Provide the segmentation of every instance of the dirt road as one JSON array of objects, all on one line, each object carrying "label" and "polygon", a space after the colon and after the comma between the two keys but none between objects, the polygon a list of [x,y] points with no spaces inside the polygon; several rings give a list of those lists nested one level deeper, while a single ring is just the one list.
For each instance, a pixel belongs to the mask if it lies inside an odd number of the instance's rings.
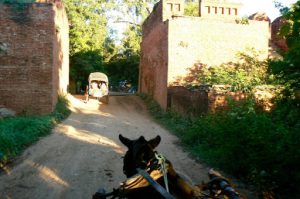
[{"label": "dirt road", "polygon": [[11,199],[62,199],[91,198],[92,194],[100,187],[104,187],[110,190],[114,187],[118,187],[119,183],[125,180],[125,176],[122,171],[122,157],[126,149],[117,138],[120,133],[130,138],[134,139],[141,135],[148,139],[160,134],[162,141],[158,148],[159,151],[167,156],[173,163],[176,169],[196,182],[200,182],[206,179],[206,175],[207,169],[196,163],[176,144],[177,138],[172,135],[152,120],[147,113],[146,108],[142,101],[137,96],[116,96],[110,98],[110,103],[107,105],[103,105],[94,100],[90,100],[88,104],[83,103],[82,99],[71,97],[72,107],[73,112],[69,118],[55,128],[50,136],[44,138],[24,152],[20,159],[18,164],[9,172],[0,176],[0,198]]},{"label": "dirt road", "polygon": [[194,182],[200,182],[207,179],[206,174],[208,168],[197,163],[188,157],[188,153],[184,152],[178,145],[178,141],[176,137],[172,135],[152,120],[149,116],[143,103],[137,96],[119,96],[111,97],[109,105],[103,105],[95,100],[91,100],[86,105],[81,99],[70,96],[73,112],[69,118],[55,128],[50,136],[44,138],[24,152],[20,159],[18,164],[9,172],[0,176],[0,199],[89,199],[100,186],[110,190],[114,187],[118,187],[119,183],[125,180],[125,176],[122,172],[122,157],[126,149],[117,138],[120,133],[130,138],[134,139],[141,135],[148,139],[160,134],[162,141],[158,148],[173,164],[176,170],[188,177]]}]

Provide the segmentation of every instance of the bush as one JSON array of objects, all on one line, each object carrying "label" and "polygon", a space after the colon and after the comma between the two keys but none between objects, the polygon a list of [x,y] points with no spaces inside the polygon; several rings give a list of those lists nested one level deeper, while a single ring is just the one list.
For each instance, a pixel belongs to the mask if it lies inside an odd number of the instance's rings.
[{"label": "bush", "polygon": [[300,90],[300,58],[299,60],[300,52],[300,36],[299,32],[300,22],[300,1],[298,1],[292,5],[290,9],[283,7],[279,6],[280,9],[286,22],[280,29],[280,36],[286,39],[288,47],[288,51],[284,55],[283,60],[279,61],[275,61],[271,63],[270,71],[279,76],[282,81],[287,85],[290,90]]},{"label": "bush", "polygon": [[255,86],[268,83],[269,77],[266,72],[268,67],[268,63],[265,59],[264,61],[259,60],[259,54],[252,49],[248,49],[248,53],[239,53],[237,56],[240,62],[236,63],[229,63],[211,67],[200,64],[201,70],[199,70],[198,77],[199,82],[204,85],[213,85],[218,84],[227,85],[231,85],[233,91],[251,91],[253,88]]},{"label": "bush", "polygon": [[18,155],[27,147],[38,140],[41,137],[49,134],[54,125],[64,119],[70,114],[70,110],[68,108],[68,103],[67,99],[63,96],[59,96],[57,104],[54,112],[48,115],[38,117],[36,116],[26,116],[6,118],[0,121],[0,167],[1,167]]},{"label": "bush", "polygon": [[186,2],[184,9],[184,15],[186,16],[190,16],[199,17],[199,3],[197,2]]},{"label": "bush", "polygon": [[207,162],[212,166],[217,167],[239,178],[243,179],[246,183],[256,185],[261,192],[275,193],[283,198],[297,198],[300,194],[297,187],[300,182],[300,173],[297,168],[300,164],[300,152],[298,149],[300,142],[299,134],[300,130],[300,118],[299,105],[290,101],[279,103],[274,111],[269,113],[261,112],[256,112],[255,102],[250,98],[242,103],[231,102],[229,110],[223,111],[216,114],[204,116],[195,119],[187,118],[183,118],[173,113],[167,112],[162,112],[158,105],[149,98],[147,98],[147,102],[154,117],[179,137],[187,148],[197,157]]},{"label": "bush", "polygon": [[[256,113],[247,103],[242,106],[236,107],[229,111],[204,117],[193,123],[192,128],[187,129],[183,137],[185,142],[192,146],[192,150],[210,163],[231,173],[254,183],[263,189],[281,191],[279,190],[288,189],[293,184],[297,185],[300,181],[299,175],[297,178],[297,171],[288,169],[289,168],[295,168],[300,162],[300,153],[296,152],[299,141],[299,137],[297,140],[297,135],[300,130],[295,118],[299,118],[299,114],[294,111],[282,112],[277,109],[277,113]],[[294,118],[292,122],[283,118],[286,114]]]}]

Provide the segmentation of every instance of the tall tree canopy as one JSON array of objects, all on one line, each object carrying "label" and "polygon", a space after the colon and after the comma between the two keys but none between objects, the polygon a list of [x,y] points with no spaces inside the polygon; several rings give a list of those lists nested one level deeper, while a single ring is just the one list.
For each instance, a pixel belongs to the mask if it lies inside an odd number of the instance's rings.
[{"label": "tall tree canopy", "polygon": [[286,37],[289,50],[287,54],[287,59],[294,64],[294,69],[297,69],[298,72],[300,72],[300,21],[300,1],[297,1],[296,3],[292,5],[289,11],[284,14],[285,19],[289,22],[283,26],[281,30],[281,35],[285,37]]},{"label": "tall tree canopy", "polygon": [[126,28],[123,34],[122,45],[124,47],[128,50],[128,48],[131,48],[131,51],[137,53],[135,54],[139,54],[140,46],[139,44],[141,40],[142,32],[142,24],[147,17],[148,17],[151,12],[154,5],[154,4],[158,2],[158,0],[120,0],[120,2],[118,2],[124,6],[120,7],[117,7],[116,10],[118,11],[119,15],[116,16],[115,23],[123,23],[127,24]]},{"label": "tall tree canopy", "polygon": [[[140,45],[142,33],[142,23],[151,12],[154,5],[159,0],[118,0],[114,1],[98,0],[64,0],[70,24],[70,61],[71,65],[70,70],[70,79],[84,86],[86,82],[87,77],[90,72],[99,71],[106,72],[111,79],[115,80],[115,82],[126,79],[137,85],[140,49]],[[125,29],[123,25],[123,34],[122,38],[117,38],[111,24],[126,24]]]},{"label": "tall tree canopy", "polygon": [[113,56],[107,66],[107,69],[109,74],[115,82],[119,80],[126,79],[135,85],[137,85],[138,79],[138,73],[140,50],[140,45],[142,34],[142,24],[151,12],[154,5],[158,0],[120,0],[116,2],[123,6],[118,6],[114,7],[115,15],[112,20],[112,23],[121,24],[126,24],[125,28],[123,31],[123,35],[120,41],[120,44],[118,48],[118,53]]},{"label": "tall tree canopy", "polygon": [[63,0],[66,8],[70,26],[70,64],[71,62],[70,71],[70,79],[78,84],[82,87],[87,80],[89,73],[96,71],[103,71],[104,67],[103,60],[105,59],[105,55],[109,56],[110,47],[112,46],[111,41],[108,40],[107,19],[106,12],[113,7],[113,3],[108,2],[104,0]]},{"label": "tall tree canopy", "polygon": [[71,56],[77,53],[82,51],[97,50],[104,50],[104,42],[107,36],[108,32],[106,27],[107,23],[106,11],[113,5],[108,3],[104,0],[84,0],[86,1],[78,0],[63,0],[66,7],[70,25],[70,52]]}]

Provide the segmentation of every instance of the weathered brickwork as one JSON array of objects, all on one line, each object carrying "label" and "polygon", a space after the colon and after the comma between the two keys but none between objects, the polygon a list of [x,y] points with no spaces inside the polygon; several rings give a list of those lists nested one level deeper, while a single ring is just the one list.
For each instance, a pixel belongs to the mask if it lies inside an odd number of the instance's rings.
[{"label": "weathered brickwork", "polygon": [[180,114],[181,115],[191,117],[202,115],[207,113],[211,111],[211,106],[209,98],[208,92],[204,90],[195,91],[191,91],[184,87],[180,86],[176,86],[172,87],[169,87],[168,92],[168,108],[169,108],[173,111]]},{"label": "weathered brickwork", "polygon": [[[167,66],[168,48],[167,43],[168,39],[167,28],[167,23],[157,23],[157,21],[162,19],[160,14],[152,15],[148,20],[149,27],[145,28],[144,35],[147,35],[143,40],[141,44],[142,49],[141,54],[142,59],[140,61],[141,66],[144,66],[143,70],[140,70],[140,77],[144,77],[139,80],[140,91],[149,94],[159,101],[163,102],[165,107],[167,102],[163,100],[167,98]],[[162,11],[161,4],[155,9]]]},{"label": "weathered brickwork", "polygon": [[[167,90],[179,77],[183,77],[189,73],[191,67],[200,62],[211,66],[231,62],[236,60],[236,54],[239,52],[245,52],[249,48],[253,48],[260,52],[261,58],[263,59],[268,57],[268,44],[270,36],[269,23],[265,21],[259,21],[249,20],[249,24],[245,24],[237,23],[234,17],[225,15],[222,19],[222,14],[210,13],[215,16],[195,17],[188,17],[182,16],[182,10],[177,10],[178,13],[171,12],[165,13],[168,8],[175,8],[184,9],[184,1],[174,0],[161,0],[143,25],[143,37],[141,47],[142,55],[140,65],[140,84],[139,91],[151,95],[160,104],[163,109],[167,109]],[[180,6],[170,6],[171,3],[178,4]],[[238,5],[232,9],[238,9]],[[166,4],[169,7],[165,8]]]},{"label": "weathered brickwork", "polygon": [[[168,88],[168,108],[177,113],[184,116],[188,116],[192,117],[202,115],[209,113],[216,113],[216,112],[229,109],[228,98],[238,103],[244,102],[249,96],[253,95],[256,104],[256,108],[267,112],[272,110],[275,108],[276,96],[283,91],[283,87],[277,86],[257,86],[253,89],[251,93],[247,93],[239,91],[235,92],[231,92],[230,86],[222,85],[217,85],[213,86],[205,85],[207,86],[202,85],[201,87],[190,89],[188,89],[182,86],[172,86]],[[297,96],[300,92],[295,92],[295,96]]]},{"label": "weathered brickwork", "polygon": [[53,3],[29,3],[27,4],[10,4],[8,5],[0,4],[0,104],[10,109],[14,110],[18,114],[24,113],[29,114],[45,114],[51,112],[54,108],[57,101],[58,92],[67,92],[68,76],[68,26],[66,14],[62,5]]},{"label": "weathered brickwork", "polygon": [[268,48],[269,28],[268,23],[260,21],[250,21],[248,25],[238,24],[232,21],[226,21],[193,17],[180,18],[175,18],[168,23],[169,29],[169,37],[168,50],[169,54],[168,67],[168,84],[172,84],[180,76],[186,76],[189,72],[188,68],[192,67],[196,63],[202,63],[210,65],[208,66],[218,65],[234,61],[237,61],[237,52],[244,52],[248,49],[254,48],[259,51],[262,58],[268,58]]},{"label": "weathered brickwork", "polygon": [[208,113],[214,113],[221,110],[228,109],[228,104],[227,99],[229,98],[237,102],[244,100],[248,96],[242,92],[218,92],[212,88],[208,89],[199,89],[189,90],[181,86],[176,86],[174,87],[169,87],[168,92],[168,108],[177,113],[184,116],[193,117],[207,114]]}]

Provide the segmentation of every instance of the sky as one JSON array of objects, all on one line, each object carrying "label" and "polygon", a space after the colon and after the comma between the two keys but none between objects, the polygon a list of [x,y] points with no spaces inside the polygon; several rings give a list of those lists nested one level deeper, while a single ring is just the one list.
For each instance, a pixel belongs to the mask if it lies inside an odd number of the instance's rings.
[{"label": "sky", "polygon": [[[271,20],[272,21],[281,15],[278,9],[279,8],[275,8],[274,0],[227,0],[230,1],[235,1],[240,2],[244,5],[243,6],[240,11],[240,15],[241,17],[245,16],[249,16],[257,12],[264,12],[268,15]],[[119,39],[123,38],[122,34],[125,28],[126,24],[112,24],[113,27],[117,32],[115,36]],[[285,6],[290,7],[290,5],[298,1],[296,0],[276,0],[281,3]]]},{"label": "sky", "polygon": [[[271,20],[272,21],[277,18],[280,14],[277,8],[275,8],[273,1],[274,0],[241,0],[242,4],[243,2],[243,7],[240,12],[240,15],[243,16],[247,15],[248,16],[259,11],[261,12],[265,12],[269,17]],[[280,2],[285,6],[290,7],[291,4],[297,2],[297,0],[278,0],[278,2]]]}]

